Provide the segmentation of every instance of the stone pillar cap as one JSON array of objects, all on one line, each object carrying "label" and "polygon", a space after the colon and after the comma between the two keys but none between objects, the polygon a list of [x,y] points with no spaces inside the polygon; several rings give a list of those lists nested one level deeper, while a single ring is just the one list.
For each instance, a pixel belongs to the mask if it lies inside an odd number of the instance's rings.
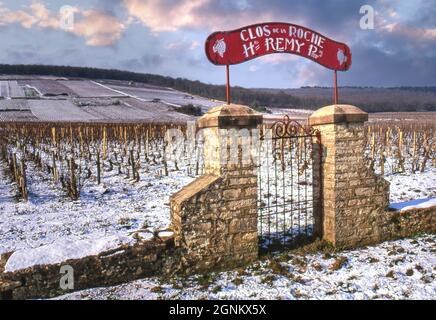
[{"label": "stone pillar cap", "polygon": [[244,128],[253,128],[262,123],[263,115],[255,111],[247,106],[234,104],[229,105],[225,104],[223,105],[212,108],[204,115],[197,121],[198,128],[206,128],[210,127],[229,128],[235,127]]},{"label": "stone pillar cap", "polygon": [[309,118],[309,125],[315,125],[330,124],[341,123],[360,122],[364,122],[368,120],[368,114],[357,107],[350,105],[341,105],[333,105],[327,106],[317,110]]}]

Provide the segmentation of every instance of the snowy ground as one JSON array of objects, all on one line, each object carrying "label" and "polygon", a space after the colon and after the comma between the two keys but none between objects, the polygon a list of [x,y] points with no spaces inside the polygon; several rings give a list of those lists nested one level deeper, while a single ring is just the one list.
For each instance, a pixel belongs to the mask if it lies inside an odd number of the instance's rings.
[{"label": "snowy ground", "polygon": [[[80,201],[71,201],[59,186],[54,184],[47,174],[35,169],[32,162],[28,162],[29,201],[27,203],[15,198],[15,187],[10,184],[10,180],[4,173],[5,164],[0,161],[0,253],[28,248],[34,248],[51,243],[62,238],[69,240],[82,240],[114,235],[126,235],[134,230],[146,227],[157,228],[166,228],[170,222],[169,197],[195,178],[187,176],[186,171],[171,171],[167,177],[162,175],[163,168],[159,165],[150,165],[141,169],[141,181],[137,183],[116,174],[116,169],[112,172],[103,172],[102,185],[98,186],[95,181],[88,181],[82,190]],[[394,203],[418,199],[436,197],[436,168],[428,168],[426,172],[406,175],[400,174],[386,176],[391,183],[391,202]]]},{"label": "snowy ground", "polygon": [[[68,299],[137,299],[180,298],[184,299],[217,298],[241,299],[246,298],[284,299],[333,298],[360,299],[377,298],[392,299],[436,298],[436,290],[434,278],[436,267],[434,235],[415,239],[402,240],[360,250],[337,253],[326,257],[322,253],[299,256],[292,254],[278,254],[269,259],[256,263],[244,270],[183,279],[175,279],[166,282],[157,278],[149,278],[110,288],[97,288],[61,297]],[[59,241],[99,239],[110,236],[122,237],[139,228],[166,228],[169,222],[169,196],[192,180],[184,171],[170,171],[168,178],[162,175],[162,167],[158,165],[144,166],[141,170],[141,181],[136,183],[113,172],[104,172],[102,186],[97,186],[95,181],[89,181],[82,190],[81,199],[73,202],[65,194],[47,175],[34,168],[32,162],[28,163],[29,199],[28,203],[15,199],[15,189],[3,170],[6,165],[0,161],[0,253],[21,249],[34,248]],[[436,169],[429,167],[424,173],[387,175],[387,179],[391,182],[391,203],[423,198],[436,197]],[[348,261],[337,270],[329,270],[335,262],[339,265],[341,261]]]},{"label": "snowy ground", "polygon": [[384,178],[390,182],[390,202],[393,203],[419,199],[436,197],[436,168],[428,166],[425,172],[423,173],[418,172],[414,174],[410,173],[405,174],[399,173],[386,175]]},{"label": "snowy ground", "polygon": [[[153,86],[137,83],[133,84],[123,81],[104,81],[98,82],[87,80],[47,79],[33,78],[26,80],[0,80],[0,121],[30,120],[35,121],[62,121],[105,122],[114,120],[119,121],[169,121],[183,122],[195,118],[176,111],[178,107],[189,104],[201,107],[204,112],[215,106],[223,104],[223,102],[192,95],[168,88]],[[102,103],[94,106],[76,105],[72,102],[78,98],[85,102],[93,100]],[[110,106],[103,103],[110,97],[118,102]],[[11,104],[20,105],[14,110],[9,110]],[[29,104],[27,109],[22,109],[21,104]],[[31,87],[32,94],[28,93]]]},{"label": "snowy ground", "polygon": [[334,253],[322,253],[301,255],[290,252],[275,255],[239,270],[185,278],[174,278],[169,281],[155,277],[131,282],[123,285],[105,288],[95,288],[61,296],[57,299],[432,299],[436,298],[435,266],[436,262],[434,254],[436,247],[436,236],[422,236],[416,238],[383,243],[377,246],[357,250]]},{"label": "snowy ground", "polygon": [[80,200],[72,201],[66,196],[64,191],[54,184],[47,174],[34,169],[32,162],[28,163],[29,202],[16,201],[14,194],[14,189],[3,170],[6,165],[0,161],[0,254],[18,249],[33,248],[52,243],[62,238],[67,238],[72,240],[95,239],[110,235],[125,235],[136,229],[151,227],[156,229],[168,227],[170,215],[169,204],[169,196],[194,179],[181,172],[170,172],[168,177],[161,175],[162,168],[158,165],[143,168],[141,181],[136,183],[121,176],[117,176],[115,171],[111,172],[105,172],[103,176],[102,185],[98,186],[94,181],[89,181],[82,191]]}]

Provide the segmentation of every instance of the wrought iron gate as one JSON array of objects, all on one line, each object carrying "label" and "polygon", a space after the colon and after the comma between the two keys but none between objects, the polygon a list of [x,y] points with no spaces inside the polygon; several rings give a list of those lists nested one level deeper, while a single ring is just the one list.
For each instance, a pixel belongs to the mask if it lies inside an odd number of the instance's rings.
[{"label": "wrought iron gate", "polygon": [[302,125],[287,116],[271,125],[265,124],[260,127],[260,136],[258,186],[258,207],[259,215],[258,227],[261,249],[273,250],[286,246],[295,246],[309,241],[320,232],[321,224],[321,139],[320,132],[307,125]]}]

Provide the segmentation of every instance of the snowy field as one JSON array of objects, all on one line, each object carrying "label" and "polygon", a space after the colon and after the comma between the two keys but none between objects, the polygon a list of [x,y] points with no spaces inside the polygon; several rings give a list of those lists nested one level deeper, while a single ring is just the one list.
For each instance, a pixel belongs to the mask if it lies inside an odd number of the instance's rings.
[{"label": "snowy field", "polygon": [[[191,104],[198,106],[205,112],[212,107],[223,104],[222,102],[196,96],[168,88],[138,84],[131,84],[120,81],[111,81],[106,85],[104,81],[97,82],[88,80],[73,80],[52,78],[42,79],[31,78],[30,79],[12,80],[0,80],[0,121],[75,121],[88,122],[127,121],[184,121],[194,118],[185,114],[177,112],[177,108],[184,105]],[[105,102],[112,98],[118,102],[110,105]],[[76,104],[77,99],[81,100],[81,104]],[[85,104],[92,101],[92,105]]]},{"label": "snowy field", "polygon": [[[423,236],[418,238],[401,240],[359,250],[333,253],[313,253],[302,256],[292,253],[276,254],[243,270],[165,281],[156,277],[140,280],[110,288],[97,288],[71,294],[60,298],[65,299],[220,299],[224,298],[233,299],[378,299],[434,299],[436,295],[435,275],[436,261],[434,254],[436,236]],[[83,188],[79,200],[71,201],[60,187],[54,184],[49,176],[34,168],[32,162],[28,163],[29,202],[24,202],[15,198],[15,188],[4,173],[5,163],[0,162],[0,253],[23,249],[36,248],[45,245],[78,240],[91,241],[110,236],[122,238],[139,229],[162,229],[168,226],[170,217],[169,196],[194,179],[183,170],[170,170],[169,175],[164,177],[162,165],[148,165],[141,167],[141,180],[136,182],[105,170],[100,187],[91,178]],[[391,182],[391,203],[424,198],[436,197],[436,169],[429,165],[424,173],[387,175],[386,179]]]},{"label": "snowy field", "polygon": [[197,96],[191,95],[183,92],[168,88],[163,88],[156,87],[152,88],[148,87],[133,87],[114,85],[109,85],[108,87],[114,90],[133,97],[139,98],[139,100],[151,101],[155,99],[158,99],[163,102],[180,106],[188,104],[198,105],[203,107],[203,112],[215,106],[220,105],[224,102],[215,101]]},{"label": "snowy field", "polygon": [[[81,199],[72,202],[60,187],[54,183],[49,175],[35,168],[33,162],[28,162],[28,172],[29,202],[16,199],[16,188],[5,174],[5,163],[0,161],[0,254],[18,249],[33,248],[52,243],[61,238],[76,240],[90,239],[110,235],[125,235],[135,230],[149,227],[157,229],[166,228],[170,221],[169,196],[193,180],[193,176],[188,175],[186,169],[181,166],[178,172],[171,165],[168,177],[163,175],[164,168],[161,164],[145,164],[140,170],[141,181],[137,182],[128,179],[114,171],[110,172],[104,170],[102,176],[102,184],[98,185],[93,177],[88,180],[81,191]],[[386,179],[391,182],[390,203],[395,203],[418,199],[436,197],[436,168],[429,167],[424,173],[387,175]]]},{"label": "snowy field", "polygon": [[23,89],[18,83],[17,81],[0,81],[0,96],[6,98],[4,99],[17,98],[22,98],[26,96]]},{"label": "snowy field", "polygon": [[[272,255],[243,269],[200,276],[174,278],[170,280],[154,277],[135,281],[114,287],[89,289],[59,297],[57,299],[436,299],[436,271],[436,237],[431,234],[410,239],[399,240],[357,250],[338,252],[327,250],[323,253],[301,254],[297,252],[288,252]],[[429,168],[426,172],[406,175],[393,173],[385,178],[391,182],[391,203],[423,198],[436,197],[436,168]]]},{"label": "snowy field", "polygon": [[67,100],[28,100],[28,104],[34,116],[39,119],[43,119],[46,121],[78,121],[97,120],[98,118],[93,116],[75,105],[71,101]]},{"label": "snowy field", "polygon": [[436,197],[436,168],[428,166],[425,172],[423,173],[418,172],[414,174],[410,173],[399,173],[386,175],[384,178],[390,182],[390,202],[393,203],[402,202],[411,200]]},{"label": "snowy field", "polygon": [[15,197],[15,189],[4,172],[5,163],[0,162],[0,253],[21,249],[34,248],[52,243],[61,239],[75,240],[96,239],[109,235],[126,235],[135,230],[145,228],[161,229],[168,226],[170,217],[169,202],[169,196],[194,179],[183,172],[170,172],[168,177],[162,175],[163,168],[159,165],[149,166],[142,169],[142,177],[140,182],[134,182],[112,172],[105,172],[102,179],[102,183],[99,187],[95,181],[89,181],[82,190],[80,199],[76,201],[71,201],[59,186],[54,184],[49,176],[34,168],[29,161],[28,170],[29,202],[17,201]]}]

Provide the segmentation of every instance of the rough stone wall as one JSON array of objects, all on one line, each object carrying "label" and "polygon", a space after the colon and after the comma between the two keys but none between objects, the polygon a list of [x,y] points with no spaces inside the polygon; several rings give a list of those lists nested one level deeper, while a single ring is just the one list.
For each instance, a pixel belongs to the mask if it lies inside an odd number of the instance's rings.
[{"label": "rough stone wall", "polygon": [[436,206],[431,206],[433,207],[418,209],[411,209],[404,211],[386,211],[383,216],[384,217],[383,222],[380,226],[381,230],[381,236],[378,241],[394,240],[393,239],[409,237],[422,233],[436,233]]},{"label": "rough stone wall", "polygon": [[[115,285],[154,275],[164,274],[171,271],[180,260],[174,247],[174,238],[162,239],[156,238],[147,241],[140,241],[132,246],[125,245],[110,251],[103,252],[95,256],[90,256],[79,259],[71,259],[60,263],[48,265],[37,265],[13,272],[0,273],[0,299],[23,299],[52,297],[92,287]],[[60,281],[63,274],[60,274],[60,267],[70,265],[74,271],[74,289],[70,291],[60,288]],[[9,255],[5,255],[1,266],[3,270]]]},{"label": "rough stone wall", "polygon": [[183,250],[181,265],[184,273],[201,272],[231,268],[241,266],[257,259],[258,251],[257,218],[257,169],[252,161],[246,162],[242,160],[243,139],[239,140],[236,152],[237,162],[232,164],[221,160],[231,152],[229,140],[227,143],[227,149],[221,149],[219,142],[219,129],[215,127],[204,129],[206,139],[205,150],[205,168],[206,174],[185,187],[170,198],[172,218],[172,228],[175,233],[176,245]]},{"label": "rough stone wall", "polygon": [[329,124],[315,126],[322,132],[323,160],[323,230],[324,238],[338,247],[355,247],[377,242],[381,237],[379,225],[383,222],[383,215],[389,204],[389,183],[366,166],[364,159],[364,131],[362,122]]}]

